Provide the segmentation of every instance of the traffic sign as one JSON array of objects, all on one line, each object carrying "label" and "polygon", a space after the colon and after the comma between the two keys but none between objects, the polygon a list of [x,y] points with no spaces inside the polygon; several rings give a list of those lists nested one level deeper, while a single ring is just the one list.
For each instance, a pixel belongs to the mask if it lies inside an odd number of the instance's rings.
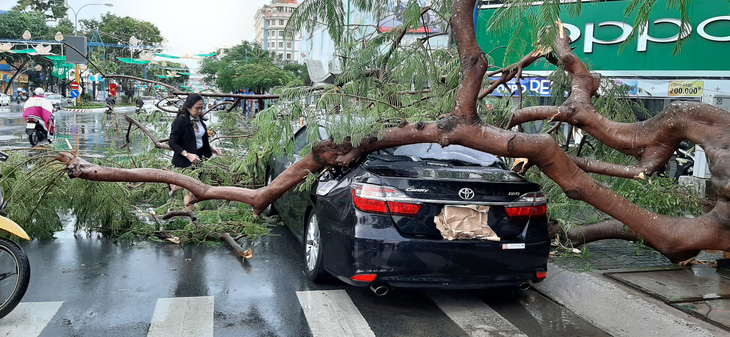
[{"label": "traffic sign", "polygon": [[77,82],[72,82],[71,85],[70,84],[72,90],[74,90],[78,91],[79,87],[79,83]]},{"label": "traffic sign", "polygon": [[72,90],[71,91],[71,96],[75,98],[79,96],[79,90],[74,89]]},{"label": "traffic sign", "polygon": [[94,82],[96,81],[96,77],[94,75],[90,75],[89,78],[90,81]]}]

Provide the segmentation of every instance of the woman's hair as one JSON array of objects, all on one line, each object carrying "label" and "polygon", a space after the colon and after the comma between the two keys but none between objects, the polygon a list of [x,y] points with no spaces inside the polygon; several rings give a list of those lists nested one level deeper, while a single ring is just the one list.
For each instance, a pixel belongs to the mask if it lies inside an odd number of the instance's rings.
[{"label": "woman's hair", "polygon": [[200,94],[194,93],[192,93],[187,96],[185,103],[181,106],[179,114],[183,114],[188,116],[189,118],[190,113],[189,111],[194,105],[196,103],[203,100],[203,98]]}]

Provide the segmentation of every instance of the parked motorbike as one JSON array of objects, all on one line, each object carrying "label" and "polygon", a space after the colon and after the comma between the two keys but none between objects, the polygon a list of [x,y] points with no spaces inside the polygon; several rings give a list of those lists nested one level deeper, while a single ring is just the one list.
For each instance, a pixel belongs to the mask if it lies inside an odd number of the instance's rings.
[{"label": "parked motorbike", "polygon": [[[25,294],[29,284],[30,276],[30,267],[28,259],[25,253],[18,244],[6,238],[0,238],[0,318],[2,318],[12,311],[19,303]],[[6,217],[4,211],[6,203],[2,189],[0,187],[0,231],[5,231],[25,240],[30,240],[29,236],[18,224]],[[7,154],[0,152],[0,161],[4,162],[9,158]]]},{"label": "parked motorbike", "polygon": [[672,178],[677,179],[681,176],[688,175],[692,175],[694,166],[695,150],[694,144],[688,141],[682,141],[675,152],[670,159],[664,169],[659,171],[659,173]]},{"label": "parked motorbike", "polygon": [[47,139],[49,143],[53,141],[54,135],[53,131],[55,127],[54,122],[55,118],[51,115],[50,124],[50,131],[46,124],[46,123],[41,116],[31,115],[26,116],[26,133],[31,146],[36,146],[40,142],[41,142]]}]

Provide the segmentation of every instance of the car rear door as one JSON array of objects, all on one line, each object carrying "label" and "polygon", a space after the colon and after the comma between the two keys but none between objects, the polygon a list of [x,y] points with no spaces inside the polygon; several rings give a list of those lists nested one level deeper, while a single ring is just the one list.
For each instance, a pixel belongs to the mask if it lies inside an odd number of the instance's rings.
[{"label": "car rear door", "polygon": [[[306,220],[304,212],[309,208],[311,202],[309,197],[311,193],[308,191],[298,191],[296,187],[284,193],[275,203],[275,207],[288,226],[298,235],[304,232],[303,225]],[[302,158],[300,154],[307,145],[307,135],[306,126],[295,132],[294,141],[294,153],[283,157],[272,159],[272,168],[276,177],[294,164],[294,163]]]}]

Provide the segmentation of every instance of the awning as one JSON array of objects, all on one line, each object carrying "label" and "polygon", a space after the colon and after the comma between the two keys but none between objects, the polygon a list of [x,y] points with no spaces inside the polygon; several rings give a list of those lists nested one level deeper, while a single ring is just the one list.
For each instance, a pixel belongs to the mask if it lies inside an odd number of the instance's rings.
[{"label": "awning", "polygon": [[169,55],[165,54],[161,54],[155,53],[156,56],[167,58],[175,59],[179,59],[181,57]]},{"label": "awning", "polygon": [[132,64],[147,64],[151,62],[152,61],[146,60],[137,59],[131,58],[123,58],[117,57],[118,60],[125,63]]},{"label": "awning", "polygon": [[18,53],[32,53],[36,52],[36,50],[32,48],[31,49],[17,50],[13,50],[13,52]]},{"label": "awning", "polygon": [[66,60],[66,56],[60,55],[45,55],[45,57],[55,62],[65,62]]}]

